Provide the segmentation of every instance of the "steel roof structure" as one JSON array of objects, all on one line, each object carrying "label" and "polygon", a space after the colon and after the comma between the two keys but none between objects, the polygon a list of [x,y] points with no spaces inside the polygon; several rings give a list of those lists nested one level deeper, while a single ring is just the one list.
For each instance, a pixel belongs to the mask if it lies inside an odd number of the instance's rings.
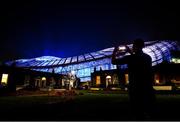
[{"label": "steel roof structure", "polygon": [[[29,68],[33,70],[45,72],[52,72],[54,68],[54,73],[65,74],[72,72],[70,71],[75,71],[76,75],[82,80],[80,81],[90,81],[90,77],[92,72],[94,72],[95,67],[97,71],[101,69],[100,68],[101,66],[102,70],[107,70],[116,69],[117,67],[116,65],[112,65],[111,62],[111,56],[114,49],[114,47],[110,47],[112,48],[107,48],[99,51],[88,53],[77,56],[62,58],[51,56],[45,56],[29,59],[21,59],[7,62],[6,64],[10,65],[14,62],[16,62],[16,66],[19,67],[25,68]],[[171,60],[171,55],[170,51],[173,50],[179,50],[180,48],[177,41],[163,40],[161,41],[153,41],[145,42],[146,47],[142,49],[144,52],[151,56],[152,60],[152,66],[154,66],[162,62],[162,61],[166,61],[170,62]],[[122,65],[121,68],[126,68],[126,65]],[[131,48],[132,48],[132,44],[127,45]],[[128,55],[128,53],[125,53],[125,54],[121,56]]]}]

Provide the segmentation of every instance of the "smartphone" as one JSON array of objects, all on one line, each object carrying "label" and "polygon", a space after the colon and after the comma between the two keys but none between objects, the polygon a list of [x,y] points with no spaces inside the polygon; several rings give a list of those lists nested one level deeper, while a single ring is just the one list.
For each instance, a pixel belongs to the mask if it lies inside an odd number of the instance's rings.
[{"label": "smartphone", "polygon": [[124,46],[120,46],[119,45],[118,50],[123,51],[127,50],[126,49],[126,47]]}]

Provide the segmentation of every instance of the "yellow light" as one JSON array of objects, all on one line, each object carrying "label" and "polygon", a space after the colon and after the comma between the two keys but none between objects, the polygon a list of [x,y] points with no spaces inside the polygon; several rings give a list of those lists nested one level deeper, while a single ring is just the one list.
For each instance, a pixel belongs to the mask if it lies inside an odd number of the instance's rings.
[{"label": "yellow light", "polygon": [[90,90],[96,90],[94,91],[99,90],[100,90],[100,88],[90,88]]},{"label": "yellow light", "polygon": [[70,85],[73,86],[73,81],[70,81]]},{"label": "yellow light", "polygon": [[177,63],[180,63],[180,59],[177,59]]},{"label": "yellow light", "polygon": [[159,78],[159,74],[155,74],[154,76],[154,80],[156,84],[159,84],[160,83]]},{"label": "yellow light", "polygon": [[180,63],[180,59],[178,58],[172,58],[171,62],[176,63]]},{"label": "yellow light", "polygon": [[158,85],[159,83],[159,79],[156,79],[155,81]]},{"label": "yellow light", "polygon": [[174,62],[176,61],[173,57],[171,61]]},{"label": "yellow light", "polygon": [[112,87],[111,90],[121,90],[121,88]]},{"label": "yellow light", "polygon": [[111,79],[111,76],[108,76],[105,78],[110,79]]},{"label": "yellow light", "polygon": [[152,87],[156,90],[172,90],[172,86],[154,86]]},{"label": "yellow light", "polygon": [[2,76],[1,83],[6,84],[7,84],[8,78],[8,74],[2,74]]},{"label": "yellow light", "polygon": [[129,78],[128,74],[125,74],[125,81],[127,85],[129,82]]},{"label": "yellow light", "polygon": [[96,85],[102,84],[101,83],[101,81],[100,76],[96,76]]},{"label": "yellow light", "polygon": [[46,81],[46,77],[42,77],[43,82],[45,79]]}]

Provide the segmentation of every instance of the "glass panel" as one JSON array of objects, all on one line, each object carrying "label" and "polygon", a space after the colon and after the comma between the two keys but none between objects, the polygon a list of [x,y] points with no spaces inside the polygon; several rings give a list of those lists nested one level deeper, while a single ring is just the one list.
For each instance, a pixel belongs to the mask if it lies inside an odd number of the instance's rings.
[{"label": "glass panel", "polygon": [[60,60],[56,60],[52,65],[57,65]]},{"label": "glass panel", "polygon": [[47,65],[50,66],[57,61],[60,61],[58,60],[51,60],[49,64]]},{"label": "glass panel", "polygon": [[90,70],[92,74],[94,71],[94,67],[91,67]]},{"label": "glass panel", "polygon": [[[53,69],[54,68],[50,68],[49,67],[48,72],[52,73]],[[55,71],[55,73],[56,73],[56,72]]]},{"label": "glass panel", "polygon": [[103,52],[104,54],[110,56],[108,55],[112,55],[112,52]]},{"label": "glass panel", "polygon": [[143,48],[143,52],[146,53],[150,53],[151,52],[151,48],[150,50],[147,46],[146,48]]},{"label": "glass panel", "polygon": [[102,66],[102,70],[109,70],[109,65],[107,64],[103,65]]},{"label": "glass panel", "polygon": [[120,65],[121,69],[127,69],[128,68],[127,64],[123,64],[125,65]]},{"label": "glass panel", "polygon": [[75,62],[77,62],[77,56],[76,56],[72,58],[72,63]]},{"label": "glass panel", "polygon": [[91,75],[90,68],[85,68],[84,71],[84,76],[90,76]]},{"label": "glass panel", "polygon": [[63,64],[64,64],[64,62],[66,59],[67,58],[63,58],[58,64],[58,65]]},{"label": "glass panel", "polygon": [[38,66],[42,66],[46,61],[42,61],[42,63],[38,64]]},{"label": "glass panel", "polygon": [[91,77],[84,77],[80,78],[80,81],[82,82],[91,81]]},{"label": "glass panel", "polygon": [[45,61],[50,60],[62,59],[57,57],[51,56],[43,56],[35,58],[35,60],[47,60]]},{"label": "glass panel", "polygon": [[77,71],[77,77],[81,77],[90,76],[91,72],[90,73],[90,68],[84,68],[86,69],[81,69]]},{"label": "glass panel", "polygon": [[86,60],[90,60],[94,58],[90,55],[88,54],[83,55],[85,56]]},{"label": "glass panel", "polygon": [[46,66],[49,62],[48,60],[47,62],[46,62],[41,66]]},{"label": "glass panel", "polygon": [[94,58],[98,58],[103,57],[105,56],[97,53],[98,52],[94,52],[90,54],[93,55]]},{"label": "glass panel", "polygon": [[158,65],[160,62],[161,64],[163,60],[161,59],[157,61]]},{"label": "glass panel", "polygon": [[84,57],[85,56],[82,55],[78,56],[78,62],[84,61]]},{"label": "glass panel", "polygon": [[57,73],[61,73],[62,67],[57,67],[53,69],[55,70],[54,71]]},{"label": "glass panel", "polygon": [[114,48],[115,47],[110,47],[112,48],[107,48],[100,51],[102,51],[109,52],[107,51],[112,52],[113,52]]},{"label": "glass panel", "polygon": [[112,63],[110,69],[117,69],[117,65],[114,65]]},{"label": "glass panel", "polygon": [[65,64],[70,63],[71,59],[71,57],[69,57],[68,59],[67,57]]},{"label": "glass panel", "polygon": [[172,49],[174,47],[168,42],[160,42],[162,43],[168,47],[168,48]]},{"label": "glass panel", "polygon": [[158,63],[154,62],[153,61],[152,66],[154,66]]},{"label": "glass panel", "polygon": [[42,69],[33,69],[31,70],[39,71]]},{"label": "glass panel", "polygon": [[37,62],[31,65],[32,66],[36,66],[42,62],[39,61],[35,61]]}]

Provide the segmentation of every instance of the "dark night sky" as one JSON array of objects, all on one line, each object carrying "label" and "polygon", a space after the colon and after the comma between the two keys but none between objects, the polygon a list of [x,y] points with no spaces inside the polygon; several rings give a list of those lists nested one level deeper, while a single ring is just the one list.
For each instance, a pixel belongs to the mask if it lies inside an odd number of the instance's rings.
[{"label": "dark night sky", "polygon": [[1,32],[0,41],[1,39],[0,52],[0,60],[8,60],[22,58],[31,58],[45,55],[49,55],[61,57],[65,57],[77,55],[102,49],[113,46],[117,44],[131,43],[133,39],[140,37],[146,40],[158,40],[165,39],[180,40],[179,30],[180,32],[178,14],[179,16],[178,3],[176,2],[172,3],[158,2],[137,1],[115,2],[110,1],[108,2],[92,2],[84,0],[84,2],[80,1],[75,1],[59,2],[51,0],[42,0],[30,1],[26,0],[22,1],[9,1],[7,0],[6,3],[1,3],[1,22],[0,26]]}]

